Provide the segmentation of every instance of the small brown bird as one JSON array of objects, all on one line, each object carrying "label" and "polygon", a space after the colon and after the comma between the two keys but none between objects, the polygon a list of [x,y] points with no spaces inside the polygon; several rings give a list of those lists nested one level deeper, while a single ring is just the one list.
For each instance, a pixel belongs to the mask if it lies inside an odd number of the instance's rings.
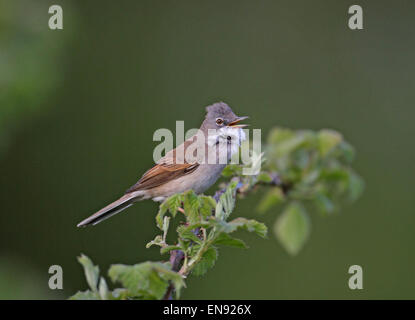
[{"label": "small brown bird", "polygon": [[[248,117],[238,117],[226,103],[220,102],[206,107],[207,114],[200,128],[205,139],[200,139],[195,135],[186,140],[177,148],[170,151],[156,163],[156,165],[146,172],[137,183],[127,190],[125,194],[120,198],[81,222],[76,226],[81,227],[89,225],[94,225],[122,211],[138,201],[149,199],[156,201],[162,201],[171,195],[192,189],[197,194],[202,193],[215,183],[226,165],[220,158],[221,146],[226,149],[225,161],[229,161],[233,153],[237,152],[241,142],[246,137],[242,129],[246,125],[238,123]],[[181,154],[186,154],[186,149],[193,144],[205,144],[204,153],[201,158],[199,154],[194,158],[203,159],[207,161],[193,161],[187,162],[185,158],[177,162],[179,152],[176,150],[184,150]],[[212,145],[217,145],[213,150],[217,153],[213,156],[214,162],[208,151]]]}]

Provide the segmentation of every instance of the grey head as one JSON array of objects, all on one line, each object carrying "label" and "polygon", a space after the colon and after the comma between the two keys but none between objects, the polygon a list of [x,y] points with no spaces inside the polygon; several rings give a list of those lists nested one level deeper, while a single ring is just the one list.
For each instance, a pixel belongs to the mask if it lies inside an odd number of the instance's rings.
[{"label": "grey head", "polygon": [[205,119],[202,124],[201,129],[205,131],[209,129],[219,129],[227,127],[238,128],[242,128],[248,125],[239,124],[239,122],[249,117],[238,117],[226,103],[222,102],[218,102],[206,107],[207,113]]}]

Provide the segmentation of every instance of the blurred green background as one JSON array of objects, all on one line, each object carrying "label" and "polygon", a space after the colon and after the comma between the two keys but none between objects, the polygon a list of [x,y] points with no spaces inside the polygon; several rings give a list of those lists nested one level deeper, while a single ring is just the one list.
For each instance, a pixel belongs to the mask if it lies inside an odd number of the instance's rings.
[{"label": "blurred green background", "polygon": [[[272,235],[266,240],[241,232],[240,236],[251,246],[247,251],[222,247],[216,266],[203,278],[190,277],[183,299],[255,299],[316,298],[331,299],[415,298],[415,253],[415,200],[413,193],[415,151],[413,147],[415,83],[414,79],[415,33],[415,2],[411,1],[212,1],[44,1],[2,0],[0,8],[0,298],[65,298],[86,286],[81,267],[75,259],[81,252],[90,256],[105,272],[111,263],[133,263],[160,259],[158,248],[145,249],[145,245],[157,232],[154,219],[158,204],[149,201],[137,204],[118,216],[95,227],[84,229],[75,228],[78,222],[119,196],[152,164],[153,132],[162,127],[175,130],[175,120],[184,120],[187,128],[198,127],[204,116],[204,106],[220,100],[229,103],[237,114],[248,115],[253,128],[261,128],[264,136],[274,125],[309,129],[332,128],[340,131],[357,150],[356,169],[366,181],[366,191],[357,203],[344,207],[341,214],[324,218],[313,215],[311,238],[297,257],[289,257]],[[257,218],[271,226],[278,212],[258,217],[255,208],[261,194],[256,194],[238,202],[234,215]],[[364,30],[354,32],[348,28],[348,6],[361,3],[364,11]],[[59,3],[63,9],[64,30],[54,31],[48,29],[48,7]],[[54,264],[63,266],[64,291],[52,291],[48,289],[49,266]],[[354,264],[362,265],[364,274],[364,290],[348,289],[348,267]]]}]

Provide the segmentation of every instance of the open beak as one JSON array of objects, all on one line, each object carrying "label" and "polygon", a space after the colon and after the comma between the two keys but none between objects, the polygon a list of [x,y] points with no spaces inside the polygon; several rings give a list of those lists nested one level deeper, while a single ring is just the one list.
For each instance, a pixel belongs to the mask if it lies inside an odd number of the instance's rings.
[{"label": "open beak", "polygon": [[250,117],[247,116],[242,116],[244,117],[238,117],[234,120],[226,125],[229,127],[236,128],[243,128],[248,126],[248,124],[240,124],[238,123]]}]

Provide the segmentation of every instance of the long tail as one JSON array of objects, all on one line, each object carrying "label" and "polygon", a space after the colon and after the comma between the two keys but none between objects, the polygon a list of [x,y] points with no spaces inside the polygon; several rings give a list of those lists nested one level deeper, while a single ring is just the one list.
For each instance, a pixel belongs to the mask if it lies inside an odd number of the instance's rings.
[{"label": "long tail", "polygon": [[89,217],[78,224],[77,227],[84,227],[90,225],[95,225],[104,220],[109,218],[114,215],[129,207],[133,204],[135,199],[137,198],[137,194],[134,192],[125,195],[105,207]]}]

